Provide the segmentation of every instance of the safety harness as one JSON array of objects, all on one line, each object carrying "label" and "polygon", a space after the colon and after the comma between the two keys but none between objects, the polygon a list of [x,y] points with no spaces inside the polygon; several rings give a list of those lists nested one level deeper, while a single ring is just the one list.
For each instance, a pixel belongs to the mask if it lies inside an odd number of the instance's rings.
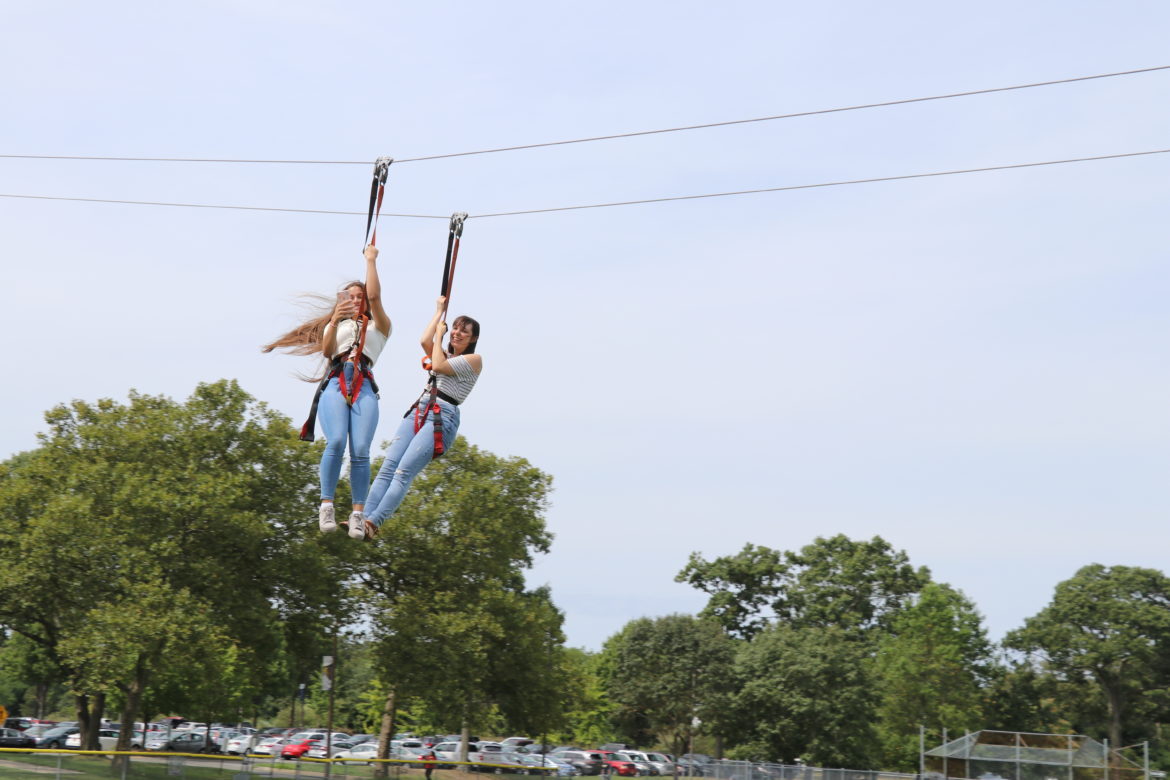
[{"label": "safety harness", "polygon": [[[414,405],[405,413],[404,417],[414,414],[414,432],[417,434],[425,424],[429,415],[433,426],[433,458],[437,459],[445,453],[441,420],[441,408],[436,400],[440,399],[458,406],[458,401],[438,389],[438,377],[433,370],[431,359],[429,354],[422,359],[422,367],[429,372],[428,384]],[[448,309],[459,248],[464,222],[468,215],[463,212],[456,212],[451,216],[447,247],[440,293],[445,299],[439,322],[445,322]],[[424,398],[428,398],[424,409],[420,412],[419,408]]]},{"label": "safety harness", "polygon": [[[310,413],[300,432],[300,440],[313,442],[315,438],[315,424],[320,398],[332,378],[338,377],[340,393],[351,407],[358,397],[364,382],[368,381],[375,394],[379,393],[377,384],[370,369],[370,361],[364,354],[364,346],[370,318],[364,297],[362,307],[355,319],[358,325],[358,333],[347,355],[332,358],[329,369],[317,388],[312,403]],[[376,158],[371,188],[366,233],[366,242],[362,245],[376,246],[376,230],[382,204],[389,167],[394,159],[385,156]],[[348,387],[344,370],[346,361],[352,364],[352,387]]]}]

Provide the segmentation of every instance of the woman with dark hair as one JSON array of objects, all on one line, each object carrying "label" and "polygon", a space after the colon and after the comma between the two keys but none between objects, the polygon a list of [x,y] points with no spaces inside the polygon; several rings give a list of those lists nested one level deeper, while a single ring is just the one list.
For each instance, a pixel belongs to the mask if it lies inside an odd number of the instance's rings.
[{"label": "woman with dark hair", "polygon": [[320,355],[329,364],[325,371],[307,381],[320,382],[310,419],[302,433],[302,439],[313,440],[314,414],[319,414],[327,443],[320,462],[321,505],[319,512],[319,528],[323,533],[337,530],[333,499],[347,442],[349,446],[353,511],[351,517],[361,517],[370,485],[370,450],[379,416],[377,389],[370,369],[384,348],[391,331],[391,322],[383,307],[376,261],[379,252],[373,245],[365,247],[366,281],[346,283],[336,302],[263,348],[264,353],[282,348],[299,355]]},{"label": "woman with dark hair", "polygon": [[367,513],[355,513],[349,520],[349,537],[357,539],[372,539],[384,521],[398,509],[413,479],[436,455],[435,414],[441,431],[442,451],[448,450],[455,440],[460,422],[460,405],[469,395],[482,369],[482,357],[475,353],[480,331],[479,322],[467,316],[459,316],[453,322],[447,348],[442,343],[447,324],[443,320],[446,298],[439,297],[436,310],[420,340],[423,349],[429,352],[435,393],[428,387],[403,418],[386,452],[385,459],[369,493],[367,504],[372,510]]}]

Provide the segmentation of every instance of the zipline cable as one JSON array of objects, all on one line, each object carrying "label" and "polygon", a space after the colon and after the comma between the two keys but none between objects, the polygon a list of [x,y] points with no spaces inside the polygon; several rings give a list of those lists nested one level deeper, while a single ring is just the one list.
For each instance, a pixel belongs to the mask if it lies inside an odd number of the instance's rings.
[{"label": "zipline cable", "polygon": [[588,209],[668,202],[809,189],[905,180],[1027,168],[1170,153],[1169,148],[1150,151],[1076,158],[943,171],[797,185],[702,194],[666,197],[614,202],[478,214],[468,218],[489,218]]},{"label": "zipline cable", "polygon": [[[744,190],[565,206],[467,215],[466,219],[476,219],[657,203],[820,188],[999,171],[1146,156],[1170,153],[1168,148],[1154,150],[972,168],[816,183]],[[0,193],[0,198],[29,199],[80,202],[238,210],[356,216],[366,215],[366,212],[331,210],[146,201]],[[385,214],[389,217],[450,220],[448,215],[412,214]]]},{"label": "zipline cable", "polygon": [[[191,208],[238,210],[331,215],[365,215],[365,212],[334,210],[252,206],[147,201],[55,196],[14,194],[0,193],[0,197],[28,199],[118,204],[125,205],[140,205]],[[395,218],[450,219],[446,215],[388,213],[384,216]]]},{"label": "zipline cable", "polygon": [[[763,122],[959,98],[1141,74],[1170,69],[1170,65],[1166,65],[1054,80],[952,93],[774,115],[641,131],[636,131],[572,139],[396,159],[397,164],[567,145]],[[86,161],[202,163],[253,164],[350,165],[367,165],[369,161],[220,158],[100,156],[63,155],[0,154],[0,159],[75,160]]]}]

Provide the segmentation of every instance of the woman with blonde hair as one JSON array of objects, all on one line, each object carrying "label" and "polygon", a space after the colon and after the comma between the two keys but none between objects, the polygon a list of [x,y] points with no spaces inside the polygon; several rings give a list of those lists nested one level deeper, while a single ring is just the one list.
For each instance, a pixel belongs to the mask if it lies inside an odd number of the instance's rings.
[{"label": "woman with blonde hair", "polygon": [[355,516],[359,525],[370,484],[370,449],[379,418],[377,387],[370,370],[384,347],[391,332],[391,322],[383,307],[376,263],[378,251],[372,244],[365,248],[366,278],[364,283],[355,281],[346,284],[329,310],[309,319],[262,348],[265,353],[281,348],[298,355],[319,355],[329,363],[323,375],[308,379],[319,383],[309,418],[301,432],[302,440],[312,441],[318,412],[327,442],[320,463],[321,503],[319,513],[319,527],[322,532],[332,532],[338,528],[333,502],[347,441],[349,446],[352,504],[351,525]]}]

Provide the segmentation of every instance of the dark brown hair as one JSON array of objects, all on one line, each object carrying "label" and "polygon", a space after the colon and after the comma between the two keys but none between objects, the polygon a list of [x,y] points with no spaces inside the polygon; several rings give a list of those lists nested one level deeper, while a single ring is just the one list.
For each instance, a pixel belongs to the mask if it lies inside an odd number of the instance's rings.
[{"label": "dark brown hair", "polygon": [[[471,327],[473,338],[469,343],[467,347],[462,354],[474,354],[480,333],[480,325],[478,321],[466,315],[460,315],[452,322],[452,329],[464,323],[468,323]],[[450,339],[448,338],[447,354],[452,354]]]}]

